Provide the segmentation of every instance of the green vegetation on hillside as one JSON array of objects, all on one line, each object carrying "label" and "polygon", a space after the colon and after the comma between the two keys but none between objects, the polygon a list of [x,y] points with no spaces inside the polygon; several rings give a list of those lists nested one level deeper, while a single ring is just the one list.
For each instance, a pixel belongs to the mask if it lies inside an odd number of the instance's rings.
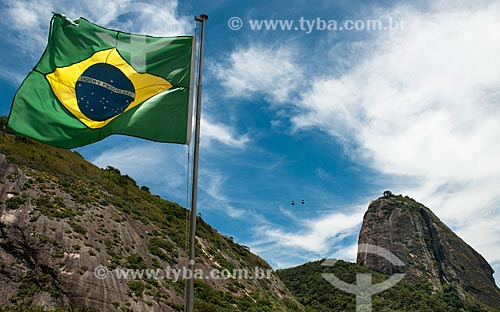
[{"label": "green vegetation on hillside", "polygon": [[[346,282],[352,284],[356,284],[356,273],[372,273],[372,284],[386,280],[389,276],[368,269],[358,265],[340,260],[333,266],[321,266],[322,260],[291,268],[277,271],[280,278],[304,307],[306,312],[356,311],[356,296],[346,293],[338,289],[322,277],[321,273],[331,273]],[[379,312],[391,311],[406,312],[410,311],[427,312],[474,312],[487,311],[475,306],[464,305],[455,290],[448,288],[442,293],[434,293],[429,284],[414,284],[402,281],[390,289],[372,297],[372,310]]]},{"label": "green vegetation on hillside", "polygon": [[[39,275],[26,274],[18,294],[10,298],[11,307],[7,311],[40,311],[36,309],[28,309],[36,293],[45,292],[57,300],[67,293],[57,274],[64,265],[67,253],[85,254],[85,258],[94,263],[104,260],[110,270],[118,267],[135,269],[148,268],[163,268],[182,264],[186,262],[187,222],[188,211],[179,205],[151,194],[147,186],[139,187],[133,178],[112,167],[101,169],[84,160],[77,152],[55,148],[21,137],[2,132],[0,136],[0,152],[26,176],[20,179],[18,174],[12,174],[6,182],[19,189],[12,198],[4,199],[3,206],[11,210],[21,209],[27,205],[34,209],[27,211],[26,226],[33,232],[40,221],[49,225],[46,232],[37,233],[30,242],[30,252],[35,254],[41,250],[51,250],[51,266],[44,266],[44,270],[50,274]],[[281,300],[270,290],[275,281],[267,280],[256,281],[230,279],[225,281],[195,281],[196,293],[195,309],[201,311],[301,311],[301,307],[288,294]],[[229,238],[221,235],[199,216],[197,234],[200,240],[196,247],[198,264],[230,270],[234,268],[271,268],[266,262]],[[141,301],[148,305],[155,301],[169,306],[175,310],[182,311],[183,305],[178,303],[184,292],[184,281],[129,280],[126,284],[130,301]],[[28,254],[10,250],[17,257],[16,261],[34,270],[40,265],[30,259]],[[56,228],[63,228],[65,240],[71,241],[69,247],[54,237]],[[117,311],[131,311],[129,302],[112,302]],[[80,276],[94,268],[83,265],[73,276]],[[70,306],[66,311],[92,311],[83,307]],[[107,296],[115,294],[110,290]]]},{"label": "green vegetation on hillside", "polygon": [[0,312],[96,312],[98,311],[87,307],[79,307],[71,306],[66,309],[44,310],[46,309],[40,308],[32,308],[20,306],[19,307],[11,308],[1,308],[0,306]]}]

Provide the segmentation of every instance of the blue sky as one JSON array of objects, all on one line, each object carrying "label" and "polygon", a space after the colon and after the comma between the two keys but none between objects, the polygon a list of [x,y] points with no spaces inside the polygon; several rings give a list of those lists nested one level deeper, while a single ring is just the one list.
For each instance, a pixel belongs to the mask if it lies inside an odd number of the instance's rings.
[{"label": "blue sky", "polygon": [[[500,272],[500,32],[500,4],[489,1],[423,1],[416,5],[409,1],[257,1],[214,1],[209,4],[176,0],[141,2],[125,1],[10,1],[0,4],[4,34],[0,39],[0,86],[1,114],[7,115],[15,90],[43,52],[52,10],[76,19],[81,16],[101,25],[125,31],[164,36],[194,33],[193,15],[209,14],[206,33],[201,150],[199,210],[205,220],[221,232],[248,246],[277,269],[325,257],[354,260],[358,233],[367,205],[386,189],[412,197],[428,206],[448,225],[477,250]],[[186,205],[187,147],[178,145],[161,144],[119,136],[114,136],[77,150],[100,167],[114,166],[151,188],[152,192]],[[400,26],[389,30],[355,30],[301,29],[251,30],[251,23],[260,20],[293,20],[295,28],[301,18],[310,22],[335,20],[341,28],[346,21],[380,20],[385,27],[392,19]],[[227,22],[235,16],[241,19],[242,29],[232,30]]]}]

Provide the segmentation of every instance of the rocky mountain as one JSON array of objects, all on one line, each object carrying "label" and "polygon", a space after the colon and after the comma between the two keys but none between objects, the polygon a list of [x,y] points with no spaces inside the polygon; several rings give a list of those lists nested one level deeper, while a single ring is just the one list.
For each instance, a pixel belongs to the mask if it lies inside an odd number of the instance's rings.
[{"label": "rocky mountain", "polygon": [[[183,311],[184,280],[176,278],[186,263],[187,228],[187,210],[176,204],[152,195],[147,187],[138,187],[135,181],[115,168],[100,169],[84,160],[78,153],[49,147],[23,138],[0,132],[0,311],[62,310],[81,311]],[[202,271],[195,283],[196,311],[303,311],[302,307],[289,292],[274,272],[255,278],[255,268],[266,273],[272,268],[247,248],[220,234],[199,217],[197,237],[197,268]],[[234,269],[248,270],[248,275],[235,275]],[[218,272],[214,277],[207,275],[213,271]],[[136,275],[144,271],[149,272],[144,276]]]},{"label": "rocky mountain", "polygon": [[382,273],[391,274],[398,272],[406,273],[405,280],[413,282],[425,282],[430,284],[435,292],[442,293],[446,289],[453,289],[465,303],[479,304],[491,307],[500,307],[500,291],[495,284],[493,277],[493,269],[482,256],[460,238],[449,228],[428,208],[406,196],[393,196],[389,194],[372,202],[365,213],[358,243],[379,246],[391,252],[403,261],[405,265],[398,267],[378,255],[368,252],[363,248],[358,249],[357,264]]}]

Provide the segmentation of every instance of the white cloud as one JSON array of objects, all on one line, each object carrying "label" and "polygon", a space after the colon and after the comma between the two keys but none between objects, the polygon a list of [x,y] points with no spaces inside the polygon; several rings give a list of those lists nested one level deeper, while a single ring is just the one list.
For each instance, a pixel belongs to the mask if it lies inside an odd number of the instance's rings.
[{"label": "white cloud", "polygon": [[356,243],[349,245],[343,247],[339,249],[334,251],[332,255],[327,258],[330,258],[341,259],[345,261],[356,262],[357,255],[358,251],[358,246],[357,241]]},{"label": "white cloud", "polygon": [[307,220],[301,225],[306,229],[297,233],[287,232],[277,228],[271,228],[263,229],[263,234],[271,241],[273,241],[284,247],[296,247],[308,251],[314,252],[319,254],[327,252],[332,243],[339,240],[349,234],[362,222],[363,214],[359,213],[350,215],[346,215],[342,213],[336,213],[329,216],[314,220]]},{"label": "white cloud", "polygon": [[[299,221],[296,228],[301,229],[294,232],[285,230],[283,226],[270,223],[261,225],[257,230],[259,234],[258,240],[245,244],[251,246],[251,250],[266,258],[271,259],[275,267],[280,268],[293,266],[315,258],[324,257],[335,257],[350,260],[355,260],[356,249],[351,245],[339,248],[345,239],[357,236],[363,217],[364,211],[366,207],[363,205],[350,208],[351,213],[347,213],[335,212],[328,215],[310,219],[293,216],[288,216],[295,222]],[[290,228],[289,224],[286,228]]]},{"label": "white cloud", "polygon": [[250,141],[248,135],[243,135],[238,137],[234,134],[235,130],[226,125],[217,122],[213,122],[210,118],[202,117],[201,124],[200,132],[201,136],[200,140],[201,144],[207,146],[216,141],[228,146],[238,148],[243,148]]},{"label": "white cloud", "polygon": [[224,184],[226,180],[224,176],[221,173],[204,169],[206,170],[201,170],[202,174],[201,176],[202,178],[200,185],[203,185],[203,189],[209,197],[205,202],[200,203],[200,208],[211,209],[218,209],[223,210],[226,214],[232,218],[239,218],[243,216],[244,210],[236,208],[232,205],[230,200],[223,190],[226,189]]},{"label": "white cloud", "polygon": [[112,2],[104,0],[100,0],[85,2],[85,1],[74,3],[62,0],[47,1],[43,2],[31,0],[32,1],[13,1],[7,4],[6,12],[10,13],[4,17],[10,22],[10,28],[14,30],[31,31],[38,32],[40,27],[47,26],[53,11],[64,14],[71,19],[82,17],[106,27],[121,26],[125,27],[124,31],[138,32],[161,36],[190,34],[194,29],[194,18],[179,15],[177,11],[178,4],[177,0],[139,2],[128,0],[117,0]]},{"label": "white cloud", "polygon": [[[5,34],[9,37],[9,41],[22,51],[23,54],[29,54],[36,51],[42,52],[47,40],[51,13],[54,9],[53,2],[27,1],[13,1],[8,4],[3,15],[2,21],[0,23],[4,25],[5,29],[9,29],[11,31]],[[29,40],[26,39],[29,35]]]},{"label": "white cloud", "polygon": [[249,45],[251,46],[237,49],[230,53],[226,62],[211,67],[220,83],[227,91],[230,97],[251,98],[260,94],[265,95],[266,99],[273,103],[279,103],[287,101],[297,88],[301,88],[303,83],[302,70],[297,64],[295,53],[292,48],[283,46],[274,47],[259,45]]},{"label": "white cloud", "polygon": [[500,29],[500,3],[452,5],[441,2],[426,13],[406,7],[397,9],[397,14],[405,23],[405,30],[382,33],[361,62],[339,76],[316,78],[297,107],[303,111],[292,119],[298,129],[321,129],[340,139],[355,158],[372,166],[384,174],[393,175],[398,182],[396,192],[403,191],[431,208],[467,241],[490,261],[497,261],[500,254],[500,189],[500,109],[498,105],[500,98],[500,33],[493,30]]},{"label": "white cloud", "polygon": [[[178,4],[178,0],[168,0],[166,1],[148,1],[148,3],[143,2],[123,1],[120,3],[104,1],[101,2],[107,4],[108,9],[102,11],[98,14],[92,14],[97,18],[95,22],[99,24],[118,29],[156,36],[170,36],[192,34],[194,30],[194,18],[190,16],[180,16],[177,11]],[[123,20],[127,15],[133,16]]]}]

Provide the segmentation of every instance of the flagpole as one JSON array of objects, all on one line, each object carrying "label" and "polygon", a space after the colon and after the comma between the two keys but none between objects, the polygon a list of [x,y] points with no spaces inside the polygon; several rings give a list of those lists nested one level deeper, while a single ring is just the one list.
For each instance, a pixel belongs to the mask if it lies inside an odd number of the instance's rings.
[{"label": "flagpole", "polygon": [[186,280],[185,295],[185,312],[194,312],[194,281],[195,259],[196,224],[197,195],[198,181],[199,146],[200,136],[201,103],[202,95],[202,73],[203,63],[204,41],[205,22],[209,17],[205,14],[200,14],[202,15],[194,17],[196,22],[201,22],[201,29],[199,55],[198,70],[198,77],[196,97],[196,110],[195,133],[193,168],[192,197],[191,203],[190,224],[188,255],[188,271],[190,274]]}]

